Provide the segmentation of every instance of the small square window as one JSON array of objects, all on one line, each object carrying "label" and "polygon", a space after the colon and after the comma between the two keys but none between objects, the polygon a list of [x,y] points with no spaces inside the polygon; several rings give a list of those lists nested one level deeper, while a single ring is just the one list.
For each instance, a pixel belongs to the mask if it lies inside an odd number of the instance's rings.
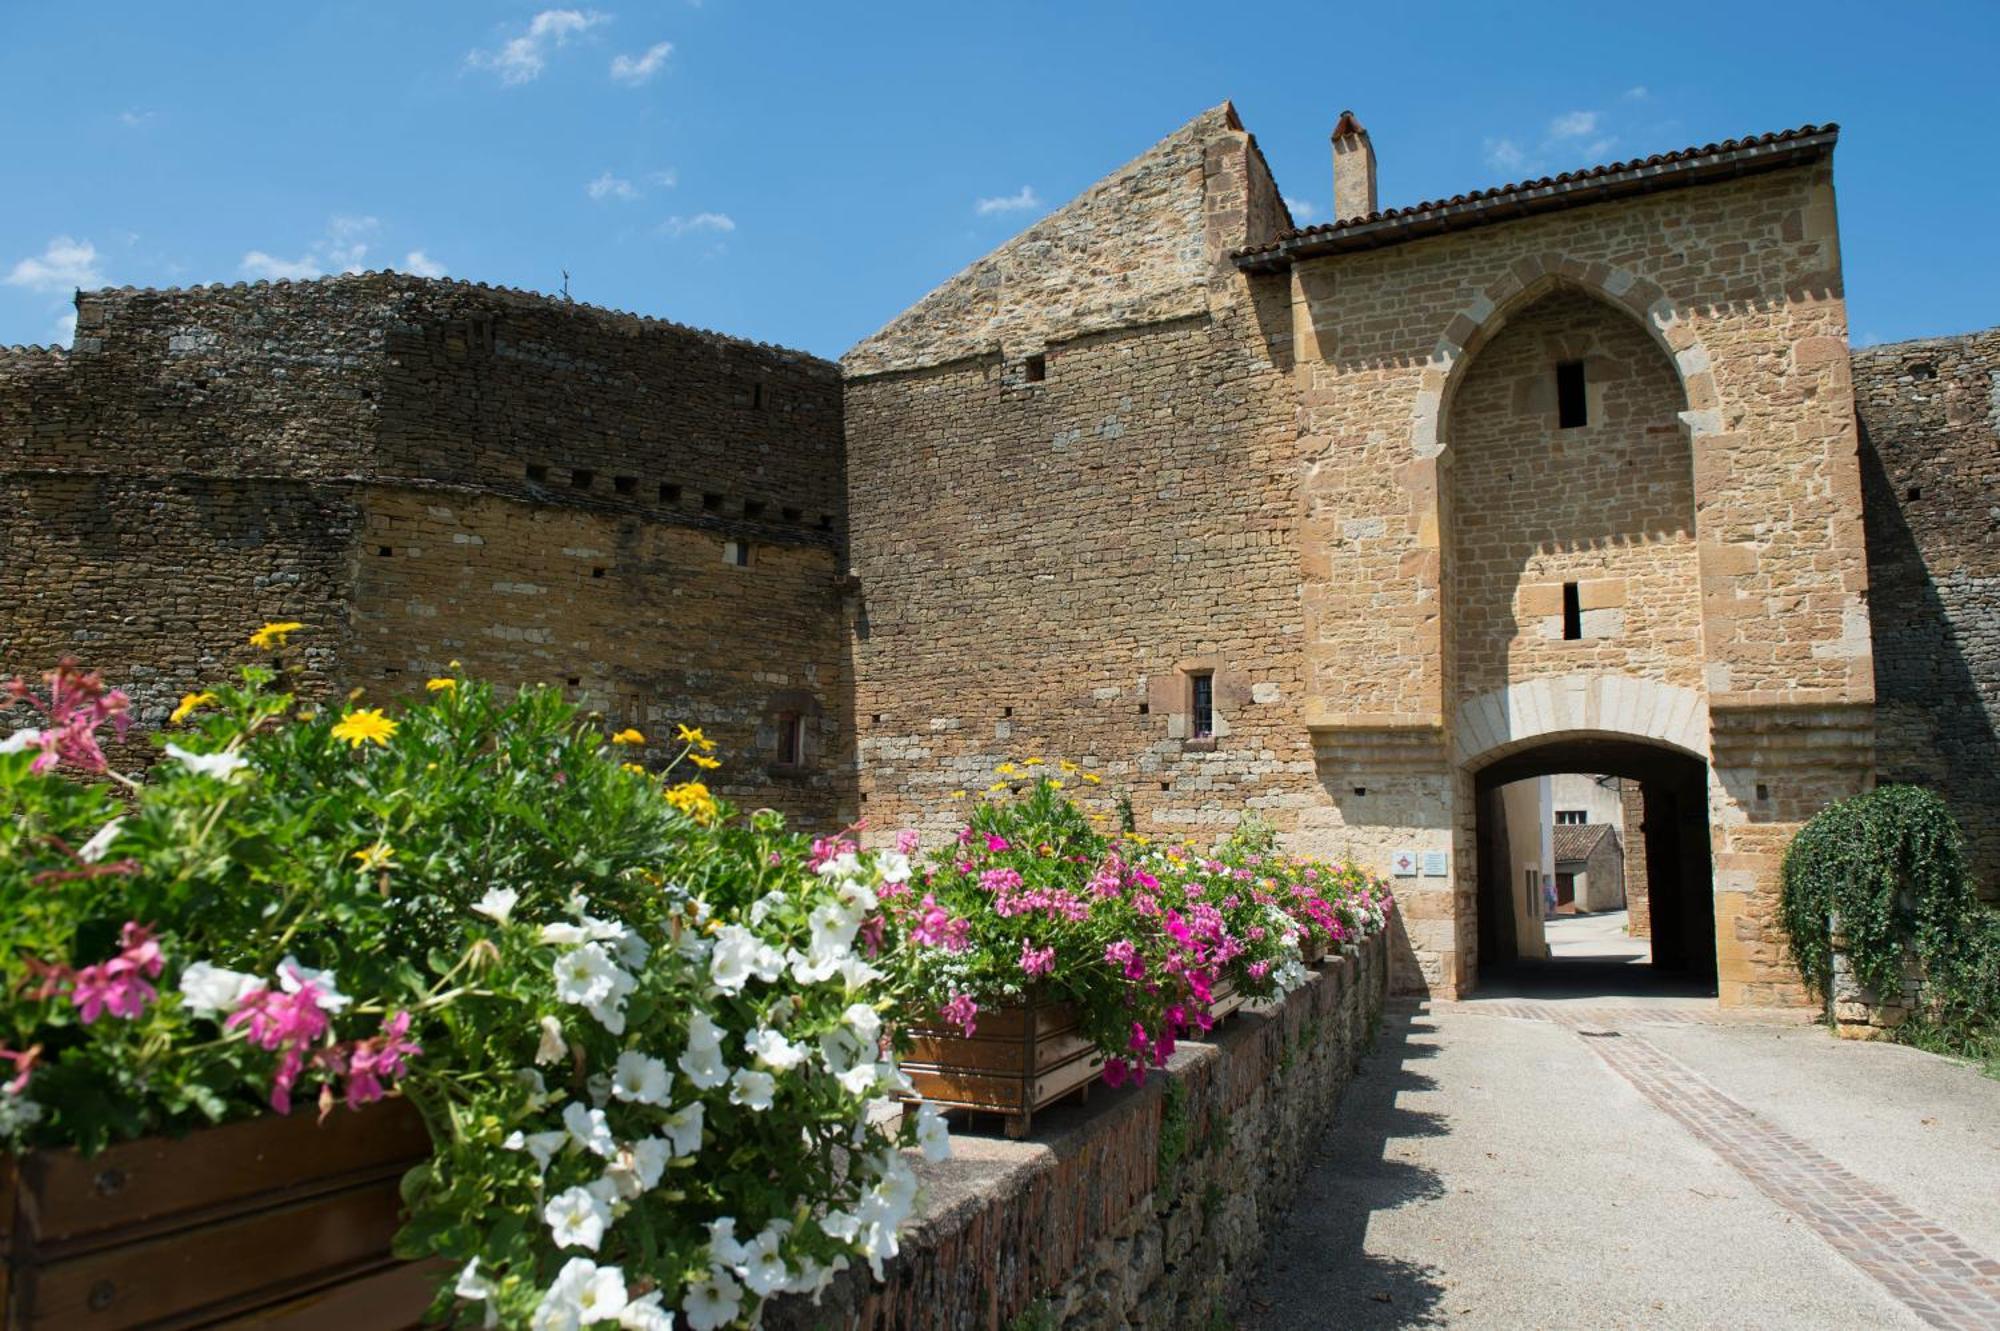
[{"label": "small square window", "polygon": [[393,554],[393,548],[387,545],[378,547],[378,557],[391,557]]},{"label": "small square window", "polygon": [[600,565],[592,569],[591,577],[594,579],[601,579],[605,577],[606,573],[606,569]]},{"label": "small square window", "polygon": [[543,483],[548,480],[548,467],[543,464],[527,464],[525,468],[526,477],[530,482]]},{"label": "small square window", "polygon": [[703,511],[714,512],[721,511],[723,504],[723,496],[716,493],[703,493],[701,500]]},{"label": "small square window", "polygon": [[1565,429],[1581,427],[1588,424],[1587,398],[1585,390],[1585,366],[1583,361],[1566,361],[1558,364],[1556,369],[1559,427]]},{"label": "small square window", "polygon": [[581,682],[580,677],[574,676],[570,676],[566,678],[566,682],[569,687],[579,687]]},{"label": "small square window", "polygon": [[1036,353],[1025,358],[1023,369],[1023,381],[1032,383],[1045,381],[1047,376],[1046,354]]},{"label": "small square window", "polygon": [[801,509],[793,506],[786,506],[781,509],[781,516],[785,522],[795,524],[800,523],[803,519],[803,513]]},{"label": "small square window", "polygon": [[623,495],[630,495],[636,493],[637,487],[637,478],[632,476],[614,476],[614,492]]},{"label": "small square window", "polygon": [[582,490],[589,490],[594,482],[594,471],[580,468],[571,470],[571,488]]},{"label": "small square window", "polygon": [[821,514],[818,519],[817,525],[820,530],[825,531],[832,531],[834,524],[834,520],[832,514]]},{"label": "small square window", "polygon": [[1138,713],[1143,716],[1149,714],[1150,710],[1150,705],[1146,702],[1141,702],[1138,706]]},{"label": "small square window", "polygon": [[661,483],[658,488],[658,497],[661,502],[677,504],[680,500],[682,495],[682,488],[679,484],[669,483]]},{"label": "small square window", "polygon": [[723,549],[724,562],[733,566],[746,567],[750,564],[749,543],[731,540],[724,542]]},{"label": "small square window", "polygon": [[759,500],[745,500],[743,506],[743,517],[747,519],[761,519],[767,511],[767,502]]}]

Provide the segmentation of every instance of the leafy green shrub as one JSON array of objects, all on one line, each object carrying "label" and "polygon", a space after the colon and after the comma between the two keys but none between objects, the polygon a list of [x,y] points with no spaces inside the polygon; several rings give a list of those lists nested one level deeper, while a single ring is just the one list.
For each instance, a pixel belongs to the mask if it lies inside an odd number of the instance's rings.
[{"label": "leafy green shrub", "polygon": [[1929,1017],[1937,1021],[1989,1025],[2000,1020],[2000,923],[1978,903],[1967,875],[1959,830],[1947,807],[1932,792],[1912,786],[1887,786],[1827,807],[1802,828],[1785,854],[1780,911],[1791,953],[1809,987],[1823,997],[1830,996],[1832,977],[1832,921],[1836,919],[1858,981],[1879,996],[1902,991],[1906,947],[1914,952],[1924,980]]}]

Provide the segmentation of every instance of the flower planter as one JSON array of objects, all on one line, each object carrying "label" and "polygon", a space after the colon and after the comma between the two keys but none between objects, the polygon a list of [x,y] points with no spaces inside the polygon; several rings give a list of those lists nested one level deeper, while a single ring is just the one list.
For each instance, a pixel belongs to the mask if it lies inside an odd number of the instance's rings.
[{"label": "flower planter", "polygon": [[1248,995],[1239,992],[1233,980],[1223,979],[1212,985],[1209,1013],[1214,1022],[1218,1024],[1243,1007],[1249,1000]]},{"label": "flower planter", "polygon": [[434,1293],[438,1273],[432,1265],[399,1263],[389,1251],[400,1217],[399,1179],[431,1151],[423,1122],[408,1103],[393,1099],[358,1113],[339,1108],[320,1126],[311,1109],[197,1131],[182,1139],[153,1138],[122,1144],[87,1159],[70,1150],[43,1150],[0,1160],[0,1223],[5,1225],[4,1328],[56,1328],[71,1331],[248,1326],[296,1331],[415,1327]]},{"label": "flower planter", "polygon": [[1035,1113],[1071,1093],[1085,1089],[1100,1075],[1103,1058],[1080,1032],[1076,1013],[1069,1006],[1031,1003],[1024,1006],[983,1008],[971,1037],[949,1028],[923,1027],[913,1028],[910,1052],[900,1063],[922,1098],[940,1107],[1001,1115],[1009,1138],[1027,1136]]}]

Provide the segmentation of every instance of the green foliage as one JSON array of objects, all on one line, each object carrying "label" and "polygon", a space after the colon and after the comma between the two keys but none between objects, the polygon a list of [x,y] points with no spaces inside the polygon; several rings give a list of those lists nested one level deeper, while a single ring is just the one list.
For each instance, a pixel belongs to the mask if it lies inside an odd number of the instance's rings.
[{"label": "green foliage", "polygon": [[1877,994],[1892,995],[1902,990],[1905,947],[1916,954],[1933,1019],[1947,1025],[1987,1025],[2000,1019],[2000,925],[1980,907],[1967,876],[1958,827],[1944,803],[1928,790],[1907,786],[1887,786],[1828,807],[1806,824],[1789,847],[1783,865],[1781,915],[1791,953],[1809,987],[1824,997],[1830,994],[1832,975],[1832,922],[1836,920],[1858,982]]},{"label": "green foliage", "polygon": [[1005,1331],[1058,1331],[1059,1323],[1054,1302],[1044,1297],[1037,1299],[1007,1322]]},{"label": "green foliage", "polygon": [[1158,1173],[1163,1180],[1170,1177],[1173,1170],[1187,1154],[1193,1128],[1192,1116],[1185,1087],[1178,1078],[1170,1078],[1166,1084],[1162,1099],[1161,1121],[1158,1135],[1157,1158]]}]

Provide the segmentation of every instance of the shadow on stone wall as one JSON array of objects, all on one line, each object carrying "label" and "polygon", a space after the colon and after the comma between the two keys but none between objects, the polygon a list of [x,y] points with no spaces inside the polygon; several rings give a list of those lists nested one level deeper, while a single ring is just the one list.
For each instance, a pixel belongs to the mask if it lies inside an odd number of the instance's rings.
[{"label": "shadow on stone wall", "polygon": [[1991,901],[2000,893],[2000,739],[1996,738],[1993,714],[1959,636],[1967,612],[1978,608],[1976,591],[1954,617],[1904,510],[1901,494],[1863,422],[1860,453],[1870,593],[1871,635],[1877,671],[1877,782],[1923,785],[1941,795],[1960,820],[1979,892]]},{"label": "shadow on stone wall", "polygon": [[1255,1331],[1304,1331],[1308,1328],[1399,1328],[1444,1325],[1439,1306],[1446,1292],[1437,1269],[1364,1251],[1372,1214],[1437,1199],[1446,1193],[1441,1179],[1431,1169],[1390,1158],[1391,1140],[1448,1135],[1451,1125],[1443,1115],[1400,1107],[1399,1095],[1435,1089],[1436,1080],[1414,1065],[1437,1054],[1435,1046],[1411,1042],[1413,1036],[1430,1036],[1437,1028],[1420,1012],[1401,1004],[1386,1009],[1374,1047],[1366,1054],[1318,1154],[1273,1237],[1243,1313],[1242,1325]]}]

